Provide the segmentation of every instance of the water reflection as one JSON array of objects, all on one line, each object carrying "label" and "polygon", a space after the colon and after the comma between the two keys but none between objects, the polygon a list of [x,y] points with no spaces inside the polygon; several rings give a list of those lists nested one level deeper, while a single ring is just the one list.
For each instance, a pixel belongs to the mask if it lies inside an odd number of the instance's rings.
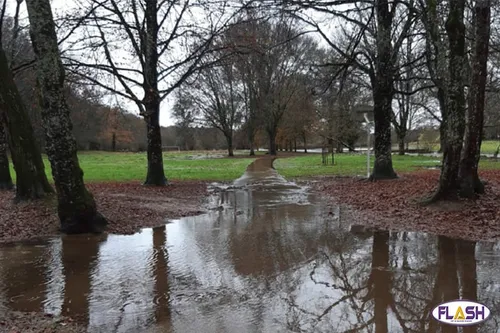
[{"label": "water reflection", "polygon": [[439,303],[459,298],[478,300],[490,308],[493,318],[481,326],[465,328],[461,332],[497,332],[500,294],[499,244],[470,242],[425,234],[405,232],[375,231],[357,226],[343,208],[328,209],[333,214],[325,214],[324,202],[303,188],[283,179],[267,163],[251,166],[246,174],[235,182],[235,188],[222,192],[216,201],[226,208],[202,216],[185,218],[160,228],[144,230],[136,235],[93,237],[85,236],[56,238],[38,245],[22,245],[0,248],[0,310],[37,311],[69,315],[87,325],[89,332],[374,332],[459,332],[455,327],[441,325],[431,318],[431,310]]},{"label": "water reflection", "polygon": [[82,322],[88,322],[88,316],[89,298],[91,294],[91,289],[92,283],[91,278],[95,273],[94,271],[99,252],[99,248],[101,243],[106,241],[106,236],[102,237],[91,237],[84,235],[78,236],[62,237],[62,256],[63,272],[65,279],[63,303],[62,310],[62,315],[70,315]]},{"label": "water reflection", "polygon": [[156,306],[155,309],[155,323],[162,326],[169,331],[170,322],[171,316],[169,303],[170,299],[170,291],[168,279],[168,253],[166,247],[166,228],[164,226],[153,229],[153,248],[154,252],[153,261],[154,265],[153,276],[155,280],[155,298],[154,302]]}]

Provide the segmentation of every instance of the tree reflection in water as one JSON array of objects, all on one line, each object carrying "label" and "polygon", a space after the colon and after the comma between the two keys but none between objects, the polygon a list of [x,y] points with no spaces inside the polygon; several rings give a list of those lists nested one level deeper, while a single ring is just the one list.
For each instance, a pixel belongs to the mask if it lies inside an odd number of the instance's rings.
[{"label": "tree reflection in water", "polygon": [[89,299],[91,291],[92,283],[91,279],[93,275],[92,271],[97,263],[100,245],[106,241],[107,235],[102,235],[98,237],[85,235],[76,235],[74,236],[66,236],[62,237],[62,259],[64,270],[65,281],[64,290],[64,301],[62,307],[62,314],[76,318],[83,323],[87,324],[89,321]]},{"label": "tree reflection in water", "polygon": [[[362,256],[360,249],[349,247],[348,236],[340,243],[338,238],[335,246],[330,246],[329,251],[321,254],[309,275],[314,285],[323,287],[323,295],[330,300],[329,304],[320,308],[301,303],[293,295],[286,300],[289,306],[288,327],[293,332],[373,332],[379,333],[405,332],[462,332],[466,333],[495,332],[499,329],[496,321],[488,321],[481,326],[474,326],[462,328],[441,324],[431,317],[432,308],[441,303],[457,299],[468,299],[481,302],[481,295],[478,291],[476,252],[476,243],[467,241],[414,233],[398,233],[386,231],[375,231],[373,235],[371,251]],[[485,299],[485,304],[491,308],[490,301]],[[322,273],[327,267],[328,275]]]},{"label": "tree reflection in water", "polygon": [[170,301],[170,291],[168,279],[168,253],[166,249],[166,234],[165,226],[161,226],[153,229],[153,249],[154,253],[153,258],[153,274],[155,281],[155,318],[156,324],[160,325],[164,328],[166,333],[170,331],[170,321],[171,317],[169,301]]}]

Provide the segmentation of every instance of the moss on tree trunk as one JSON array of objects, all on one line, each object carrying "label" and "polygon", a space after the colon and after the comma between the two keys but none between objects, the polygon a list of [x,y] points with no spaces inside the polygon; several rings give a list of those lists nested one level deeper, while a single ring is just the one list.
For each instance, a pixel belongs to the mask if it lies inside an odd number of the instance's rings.
[{"label": "moss on tree trunk", "polygon": [[474,9],[475,23],[475,42],[474,53],[472,63],[472,71],[471,82],[469,92],[469,98],[466,127],[459,171],[459,193],[461,197],[472,198],[477,194],[484,193],[484,186],[479,178],[478,169],[483,131],[485,99],[485,95],[487,76],[487,66],[489,46],[490,28],[490,4],[488,0],[482,0],[476,2]]},{"label": "moss on tree trunk", "polygon": [[449,63],[448,67],[449,73],[448,90],[446,105],[445,137],[443,151],[443,160],[438,189],[431,200],[452,200],[457,198],[459,187],[458,177],[465,124],[465,110],[464,79],[463,75],[465,56],[465,35],[464,14],[465,0],[451,0],[449,14],[446,23],[446,29],[449,41]]},{"label": "moss on tree trunk", "polygon": [[0,93],[0,122],[5,124],[8,134],[8,143],[11,153],[12,160],[16,174],[16,200],[22,200],[37,199],[42,197],[48,193],[54,193],[48,181],[40,151],[35,139],[32,125],[16,85],[5,54],[4,50],[0,48]]},{"label": "moss on tree trunk", "polygon": [[7,153],[7,140],[5,131],[3,123],[0,118],[0,190],[5,190],[5,189],[9,190],[13,188],[12,178],[11,178],[9,166],[9,161]]},{"label": "moss on tree trunk", "polygon": [[158,61],[159,57],[158,52],[158,41],[159,27],[157,19],[158,13],[158,5],[157,0],[145,1],[145,11],[146,31],[144,43],[144,84],[143,82],[144,95],[143,104],[145,108],[144,112],[144,117],[147,124],[147,141],[148,145],[147,149],[148,165],[147,176],[144,185],[165,186],[167,182],[164,171],[162,146],[161,129],[159,122],[160,104],[161,102],[158,87]]},{"label": "moss on tree trunk", "polygon": [[374,108],[375,138],[374,142],[375,158],[374,167],[370,178],[373,180],[398,178],[393,169],[392,160],[391,124],[392,110],[392,101],[394,93],[394,64],[393,49],[391,37],[393,14],[389,8],[389,2],[386,0],[377,1],[376,9],[377,17],[377,36],[376,43],[378,59],[374,74],[371,79],[373,94]]},{"label": "moss on tree trunk", "polygon": [[78,161],[76,146],[76,141],[73,135],[69,109],[64,96],[64,84],[65,74],[58,49],[57,38],[49,0],[26,0],[30,25],[30,35],[36,57],[37,71],[37,81],[42,109],[42,118],[46,134],[46,150],[50,161],[58,199],[58,212],[62,231],[68,233],[102,232],[107,224],[106,219],[98,212],[94,198],[84,185],[83,174]]},{"label": "moss on tree trunk", "polygon": [[157,107],[153,106],[147,106],[145,120],[147,124],[147,153],[148,163],[147,176],[144,185],[161,186],[166,185],[167,181],[164,171],[162,146],[161,137],[161,128],[159,122],[159,102]]},{"label": "moss on tree trunk", "polygon": [[392,99],[390,96],[390,82],[388,86],[380,92],[379,88],[374,89],[374,96],[375,106],[374,110],[375,130],[375,143],[374,141],[375,158],[374,167],[370,178],[373,180],[382,179],[389,179],[398,178],[393,168],[392,161],[391,123],[390,119],[392,111],[390,103]]}]

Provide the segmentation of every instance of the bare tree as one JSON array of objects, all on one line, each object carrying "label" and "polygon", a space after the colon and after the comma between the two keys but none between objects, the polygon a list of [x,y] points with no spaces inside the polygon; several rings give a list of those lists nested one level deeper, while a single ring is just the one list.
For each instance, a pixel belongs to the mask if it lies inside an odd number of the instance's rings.
[{"label": "bare tree", "polygon": [[228,152],[228,156],[234,156],[233,149],[233,136],[235,127],[241,122],[243,107],[243,95],[241,90],[242,86],[237,77],[237,72],[234,63],[234,59],[226,58],[219,62],[216,66],[212,66],[202,70],[195,83],[191,86],[193,89],[186,87],[190,94],[193,101],[193,106],[201,112],[202,121],[215,128],[221,131],[226,139]]},{"label": "bare tree", "polygon": [[[434,87],[429,81],[425,66],[425,46],[425,35],[415,21],[406,36],[398,56],[398,61],[395,82],[395,98],[397,102],[397,106],[393,111],[392,124],[398,139],[399,155],[404,155],[407,134],[416,124],[420,112],[425,111],[421,105],[427,106],[423,102],[424,97],[429,94],[426,90]],[[414,1],[410,1],[410,9],[407,11],[415,10]]]},{"label": "bare tree", "polygon": [[307,139],[311,132],[314,124],[317,122],[317,118],[315,102],[311,87],[308,83],[312,82],[312,77],[308,76],[301,79],[299,83],[301,86],[295,94],[284,116],[282,127],[285,134],[285,138],[288,148],[292,149],[291,145],[293,144],[293,150],[297,151],[297,141],[302,141],[305,151],[307,152],[306,143],[307,145]]},{"label": "bare tree", "polygon": [[80,167],[77,155],[76,142],[72,132],[72,124],[64,92],[65,71],[60,57],[52,12],[49,0],[27,0],[26,2],[30,24],[30,34],[36,58],[37,72],[37,78],[42,108],[42,117],[46,133],[46,150],[50,161],[58,199],[58,213],[61,224],[61,230],[68,233],[102,232],[107,223],[106,219],[97,210],[96,204],[91,193],[87,191],[83,181],[83,172]]},{"label": "bare tree", "polygon": [[[319,121],[317,125],[319,134],[328,142],[336,146],[337,152],[341,152],[346,148],[352,151],[360,133],[361,124],[356,122],[353,114],[356,107],[360,105],[367,105],[366,101],[370,99],[370,88],[357,83],[356,78],[357,74],[355,69],[350,70],[346,79],[331,80],[332,68],[326,67],[322,67],[319,74],[326,77],[327,86],[325,91],[318,97],[316,112]],[[326,81],[322,78],[319,82]],[[333,70],[336,70],[334,65]]]},{"label": "bare tree", "polygon": [[380,0],[373,3],[359,3],[355,1],[310,1],[289,1],[294,6],[304,10],[312,9],[337,21],[344,37],[340,39],[332,38],[320,23],[307,15],[304,11],[296,15],[315,29],[342,60],[338,65],[340,68],[337,74],[346,73],[347,69],[353,66],[364,72],[371,84],[373,103],[375,127],[375,162],[371,179],[397,178],[392,165],[391,119],[393,115],[392,103],[395,92],[394,82],[396,77],[398,56],[401,46],[416,18],[413,8],[406,2],[397,1],[392,3],[386,0]]},{"label": "bare tree", "polygon": [[257,98],[257,106],[262,118],[262,124],[268,136],[269,142],[269,151],[270,155],[276,155],[276,135],[284,114],[294,97],[301,87],[302,73],[308,69],[308,57],[316,46],[313,40],[302,35],[293,25],[293,20],[285,17],[283,13],[278,21],[268,26],[262,25],[259,30],[258,41],[259,53],[256,71],[256,82],[258,87]]},{"label": "bare tree", "polygon": [[[135,103],[147,126],[148,156],[148,170],[145,184],[161,186],[167,184],[164,172],[159,118],[161,103],[192,74],[199,69],[202,57],[212,49],[214,36],[218,35],[231,20],[232,16],[224,2],[217,4],[217,10],[213,10],[209,3],[194,3],[188,0],[177,1],[151,0],[109,0],[104,2],[92,0],[90,8],[86,8],[83,37],[75,43],[75,48],[86,50],[85,57],[67,59],[70,71],[83,77],[90,83],[112,92]],[[127,52],[115,52],[118,48]]]},{"label": "bare tree", "polygon": [[258,107],[258,99],[260,87],[257,81],[257,73],[260,54],[258,42],[259,30],[259,23],[268,21],[264,18],[258,17],[257,12],[248,9],[245,13],[244,19],[240,19],[229,29],[227,33],[236,51],[234,55],[236,58],[235,65],[242,83],[242,88],[244,105],[243,116],[243,128],[246,133],[250,149],[249,156],[255,156],[255,138],[258,130],[261,124],[261,113]]},{"label": "bare tree", "polygon": [[189,150],[194,149],[194,136],[192,126],[194,125],[196,118],[196,111],[194,106],[194,102],[189,94],[182,90],[178,90],[176,94],[176,101],[173,110],[173,116],[176,121],[177,133],[177,137],[183,141],[179,145],[183,147],[183,149]]}]

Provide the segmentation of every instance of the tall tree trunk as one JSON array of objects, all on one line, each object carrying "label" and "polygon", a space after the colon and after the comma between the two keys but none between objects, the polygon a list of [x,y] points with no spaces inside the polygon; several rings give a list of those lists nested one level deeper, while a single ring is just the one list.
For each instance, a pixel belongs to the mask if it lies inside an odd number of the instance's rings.
[{"label": "tall tree trunk", "polygon": [[465,0],[450,0],[450,9],[446,24],[446,29],[449,41],[449,74],[448,97],[446,108],[447,117],[445,125],[446,136],[443,151],[443,160],[438,189],[432,200],[441,200],[454,199],[457,197],[459,186],[458,177],[465,124],[465,111],[464,80],[463,75],[465,56],[465,26],[463,21],[464,17]]},{"label": "tall tree trunk", "polygon": [[228,154],[229,157],[233,157],[234,155],[233,143],[232,132],[229,134],[225,134],[227,144]]},{"label": "tall tree trunk", "polygon": [[405,153],[405,139],[404,137],[402,138],[398,138],[398,144],[399,146],[398,151],[398,155],[404,155]]},{"label": "tall tree trunk", "polygon": [[297,140],[295,137],[294,142],[294,152],[297,152]]},{"label": "tall tree trunk", "polygon": [[106,220],[97,210],[93,196],[86,189],[83,179],[83,172],[79,165],[76,147],[76,141],[72,133],[72,125],[68,107],[64,94],[64,85],[65,73],[60,57],[54,23],[49,0],[26,0],[30,25],[30,34],[37,62],[37,81],[39,88],[43,122],[46,133],[46,150],[52,167],[52,171],[58,198],[58,212],[62,231],[68,233],[102,232],[107,224]]},{"label": "tall tree trunk", "polygon": [[339,141],[337,141],[336,150],[337,153],[343,153],[343,148],[344,148],[341,142]]},{"label": "tall tree trunk", "polygon": [[5,190],[5,189],[9,190],[13,188],[12,178],[10,174],[9,161],[7,151],[7,139],[4,126],[2,121],[0,118],[0,190]]},{"label": "tall tree trunk", "polygon": [[303,134],[302,138],[303,140],[304,148],[304,152],[307,153],[307,139],[306,134]]},{"label": "tall tree trunk", "polygon": [[371,78],[372,83],[374,107],[375,137],[374,143],[375,157],[374,167],[371,177],[372,180],[398,178],[393,169],[392,160],[391,124],[392,110],[392,101],[394,93],[393,85],[394,77],[394,59],[391,35],[393,15],[393,11],[390,10],[388,0],[380,0],[376,2],[377,28],[377,63],[375,71],[375,76]]},{"label": "tall tree trunk", "polygon": [[446,92],[443,87],[438,87],[438,94],[437,92],[441,113],[441,122],[439,127],[440,139],[440,146],[438,151],[439,153],[443,153],[447,140],[446,139],[446,130],[448,121],[447,102]]},{"label": "tall tree trunk", "polygon": [[8,134],[7,136],[12,160],[16,174],[16,200],[22,200],[37,199],[42,197],[48,193],[54,193],[50,185],[47,178],[40,150],[35,140],[32,125],[16,85],[4,51],[1,47],[0,49],[0,85],[0,123],[5,123]]},{"label": "tall tree trunk", "polygon": [[146,26],[146,35],[144,55],[145,56],[144,81],[143,89],[145,93],[143,103],[145,107],[145,113],[144,117],[147,124],[147,132],[148,146],[147,150],[148,168],[145,185],[165,186],[167,182],[164,171],[163,160],[161,134],[161,128],[159,122],[160,102],[161,104],[158,88],[158,37],[159,27],[157,19],[158,9],[158,5],[157,0],[150,0],[146,2],[145,16]]},{"label": "tall tree trunk", "polygon": [[[374,144],[375,158],[374,167],[370,178],[373,180],[382,179],[390,179],[397,178],[397,176],[393,169],[392,160],[391,124],[391,115],[392,111],[391,102],[392,104],[391,91],[392,89],[389,85],[386,89],[376,88],[374,90],[374,94],[375,106],[374,110],[375,130],[375,140]],[[380,80],[377,84],[381,84]]]},{"label": "tall tree trunk", "polygon": [[277,134],[275,129],[268,129],[267,132],[268,132],[269,142],[269,154],[272,155],[277,155],[276,135]]},{"label": "tall tree trunk", "polygon": [[248,136],[250,147],[250,151],[249,156],[255,156],[255,132],[254,130],[249,128],[249,132]]},{"label": "tall tree trunk", "polygon": [[147,158],[148,162],[147,175],[144,185],[162,186],[166,185],[167,181],[164,171],[162,146],[161,137],[161,128],[159,122],[159,103],[154,103],[157,105],[148,105],[146,108],[146,115],[144,116],[147,126]]},{"label": "tall tree trunk", "polygon": [[446,144],[446,123],[442,122],[440,125],[439,129],[440,135],[440,146],[438,152],[439,153],[443,153],[444,147]]},{"label": "tall tree trunk", "polygon": [[489,0],[480,0],[476,2],[474,9],[475,25],[475,40],[474,55],[472,61],[472,74],[469,92],[469,99],[467,117],[467,122],[463,147],[461,157],[459,173],[460,189],[460,196],[470,198],[474,197],[476,193],[484,193],[484,184],[479,180],[478,168],[483,131],[484,115],[485,94],[487,75],[487,64],[489,47],[490,27],[490,20],[491,4]]}]

